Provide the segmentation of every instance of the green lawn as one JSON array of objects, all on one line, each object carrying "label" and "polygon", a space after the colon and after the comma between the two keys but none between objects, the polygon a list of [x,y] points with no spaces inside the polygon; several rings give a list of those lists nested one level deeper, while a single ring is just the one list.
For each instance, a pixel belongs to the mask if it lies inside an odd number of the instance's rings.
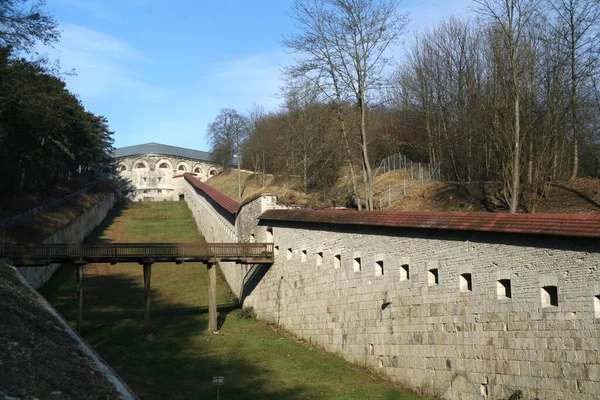
[{"label": "green lawn", "polygon": [[[142,269],[138,264],[93,264],[84,268],[84,337],[142,399],[216,399],[216,390],[212,383],[212,376],[225,376],[225,385],[219,390],[222,399],[418,399],[400,391],[373,375],[357,371],[337,357],[322,354],[317,350],[278,333],[264,323],[243,317],[223,279],[219,277],[218,290],[220,335],[207,333],[207,273],[204,265],[195,263],[177,264],[154,264],[152,274],[152,323],[154,342],[147,341],[144,335]],[[114,211],[89,241],[95,242],[190,242],[203,240],[184,202],[162,202],[158,203],[134,203]],[[74,271],[64,266],[40,291],[74,325],[76,305]]]}]

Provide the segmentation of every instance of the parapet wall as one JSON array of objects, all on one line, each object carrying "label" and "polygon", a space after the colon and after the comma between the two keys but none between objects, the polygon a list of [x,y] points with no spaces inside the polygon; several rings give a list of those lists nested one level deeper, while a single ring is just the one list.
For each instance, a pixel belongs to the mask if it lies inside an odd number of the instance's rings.
[{"label": "parapet wall", "polygon": [[[43,241],[43,243],[50,244],[56,244],[60,243],[73,244],[81,243],[87,235],[91,233],[105,218],[110,210],[115,206],[119,199],[119,195],[113,192],[90,209],[86,211],[71,223]],[[33,288],[37,289],[47,282],[57,269],[59,268],[60,264],[53,264],[43,267],[34,267],[18,268],[19,272]]]},{"label": "parapet wall", "polygon": [[[480,218],[469,215],[440,214],[437,222],[428,216],[381,212],[374,223],[367,213],[343,213],[330,220],[316,218],[309,212],[299,210],[262,214],[268,209],[278,208],[274,199],[267,196],[240,206],[224,232],[236,229],[238,241],[274,241],[276,251],[275,263],[269,268],[228,266],[223,271],[233,291],[243,298],[244,306],[252,306],[260,318],[273,323],[356,364],[372,369],[409,388],[446,399],[502,399],[521,389],[525,399],[597,399],[600,391],[600,218],[592,216],[523,216],[516,218],[487,213]],[[210,210],[212,202],[207,200],[200,218],[216,231],[221,229],[219,208]],[[250,284],[253,268],[262,268],[258,277]],[[422,218],[418,225],[411,220]]]}]

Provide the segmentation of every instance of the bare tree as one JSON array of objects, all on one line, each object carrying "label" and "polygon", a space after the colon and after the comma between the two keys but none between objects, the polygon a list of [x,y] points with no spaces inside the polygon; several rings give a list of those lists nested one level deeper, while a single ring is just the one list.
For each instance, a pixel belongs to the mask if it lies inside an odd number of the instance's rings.
[{"label": "bare tree", "polygon": [[241,148],[244,141],[248,135],[248,128],[249,126],[248,119],[233,109],[226,108],[220,110],[215,120],[208,125],[207,131],[212,150],[220,159],[216,160],[222,163],[223,167],[228,171],[235,157],[237,159],[238,177],[238,198],[242,197],[240,165],[241,167]]},{"label": "bare tree", "polygon": [[[382,88],[384,81],[383,72],[390,63],[390,59],[386,56],[388,48],[399,39],[407,22],[406,16],[397,13],[397,0],[296,0],[293,7],[293,17],[297,21],[300,32],[284,41],[285,45],[302,56],[291,70],[294,75],[303,74],[315,80],[318,84],[339,107],[346,96],[350,96],[356,104],[359,115],[359,123],[361,159],[365,187],[366,209],[373,210],[373,180],[368,150],[367,115],[368,101],[377,96],[377,90]],[[343,134],[345,135],[344,120],[340,119]]]},{"label": "bare tree", "polygon": [[528,25],[534,15],[536,4],[534,0],[474,0],[478,5],[478,12],[490,20],[492,25],[498,27],[502,35],[504,45],[508,53],[508,60],[512,93],[514,123],[512,145],[511,163],[507,166],[509,170],[510,180],[504,182],[508,183],[507,188],[510,195],[509,204],[511,213],[516,213],[518,208],[520,183],[521,161],[521,139],[520,112],[521,90],[520,84],[521,74],[519,63],[521,47],[524,40]]},{"label": "bare tree", "polygon": [[598,65],[598,49],[600,45],[600,3],[596,0],[554,0],[550,2],[553,13],[550,20],[555,36],[560,40],[560,49],[570,70],[570,119],[573,138],[573,159],[571,179],[577,179],[579,167],[579,149],[581,138],[580,103],[585,84],[590,82],[592,76]]}]

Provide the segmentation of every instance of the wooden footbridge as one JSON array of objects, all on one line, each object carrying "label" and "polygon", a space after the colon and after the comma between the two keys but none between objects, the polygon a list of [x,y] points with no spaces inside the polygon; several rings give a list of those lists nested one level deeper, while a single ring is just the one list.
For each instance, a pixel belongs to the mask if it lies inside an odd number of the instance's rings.
[{"label": "wooden footbridge", "polygon": [[153,263],[170,262],[180,263],[187,262],[201,262],[206,264],[209,275],[209,331],[217,331],[216,266],[219,262],[236,262],[242,264],[273,264],[273,243],[132,243],[128,244],[99,244],[81,245],[59,244],[31,245],[7,245],[0,247],[0,259],[7,259],[16,267],[32,267],[48,265],[54,263],[68,263],[76,266],[78,303],[77,316],[78,331],[81,331],[83,316],[83,266],[89,263],[138,263],[143,266],[145,301],[145,327],[147,336],[151,334],[150,323],[151,301],[151,271]]}]

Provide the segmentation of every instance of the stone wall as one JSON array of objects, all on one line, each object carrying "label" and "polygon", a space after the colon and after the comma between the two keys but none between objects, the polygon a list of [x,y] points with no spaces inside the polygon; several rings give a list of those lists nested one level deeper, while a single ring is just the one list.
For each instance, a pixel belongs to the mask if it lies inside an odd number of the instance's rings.
[{"label": "stone wall", "polygon": [[484,233],[428,231],[356,227],[352,229],[310,224],[290,223],[272,226],[274,241],[280,250],[275,263],[245,300],[244,305],[253,307],[260,318],[276,324],[350,361],[379,372],[408,387],[448,399],[500,399],[520,388],[529,399],[596,399],[600,389],[600,366],[598,357],[600,346],[600,244],[598,240]]},{"label": "stone wall", "polygon": [[[43,243],[50,244],[66,243],[71,244],[81,243],[87,235],[93,231],[105,218],[109,212],[119,200],[119,195],[113,192],[93,207],[86,211],[75,220],[43,241]],[[50,279],[53,274],[60,266],[60,264],[53,264],[43,267],[34,267],[18,268],[19,271],[31,286],[37,289]]]},{"label": "stone wall", "polygon": [[[183,191],[184,198],[193,216],[199,230],[202,234],[207,242],[238,242],[238,238],[235,223],[235,216],[217,204],[210,198],[181,178],[179,181]],[[238,283],[238,278],[241,267],[237,264],[233,262],[223,262],[218,265],[235,295],[239,298],[240,294],[240,287]]]},{"label": "stone wall", "polygon": [[[519,234],[376,227],[273,221],[258,222],[258,218],[266,209],[278,207],[274,197],[264,196],[242,205],[233,225],[230,220],[225,231],[236,229],[240,241],[275,242],[276,259],[272,266],[226,267],[224,274],[234,292],[263,319],[278,325],[307,340],[352,362],[378,372],[411,389],[446,399],[502,399],[521,389],[526,399],[597,399],[600,392],[600,241],[596,239]],[[215,239],[228,239],[228,234],[215,232],[223,227],[218,213],[207,200],[200,215]]]}]

